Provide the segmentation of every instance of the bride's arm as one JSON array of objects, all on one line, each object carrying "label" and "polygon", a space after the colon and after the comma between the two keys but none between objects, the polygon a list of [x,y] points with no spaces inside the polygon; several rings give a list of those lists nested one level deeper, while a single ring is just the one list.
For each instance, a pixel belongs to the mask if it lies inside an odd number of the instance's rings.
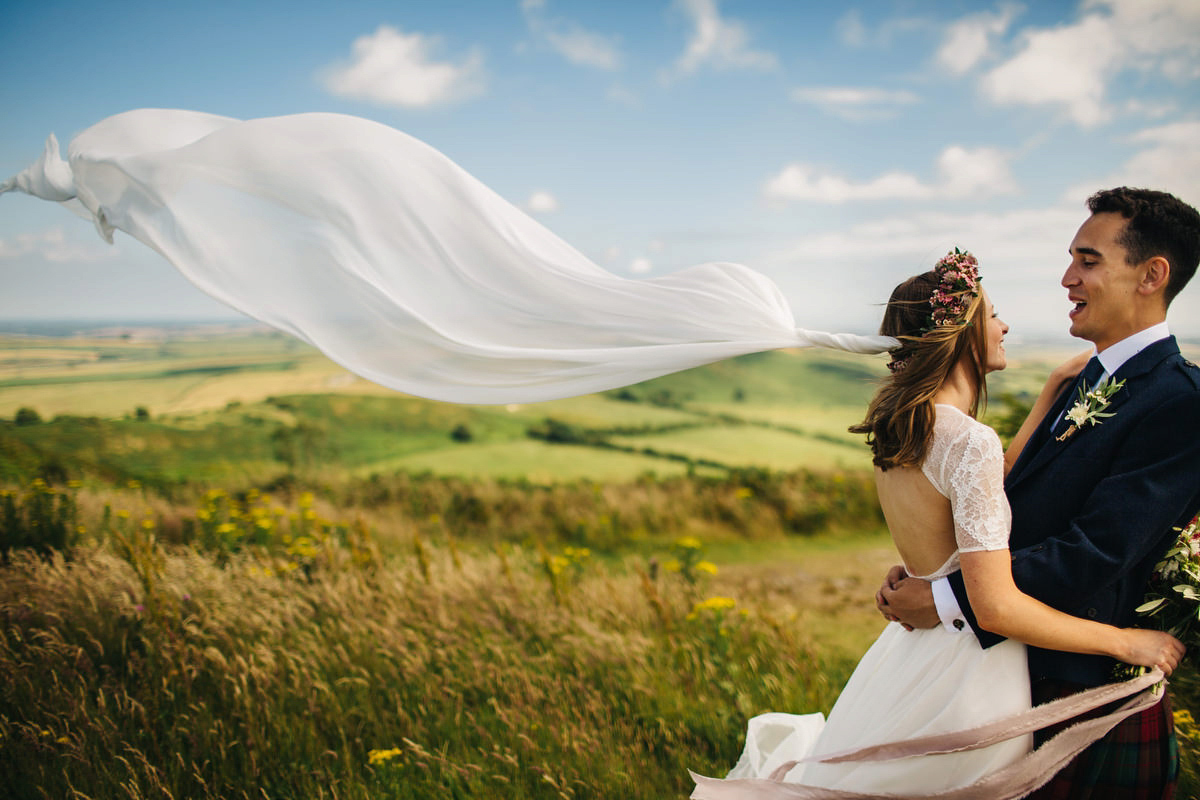
[{"label": "bride's arm", "polygon": [[1021,592],[1013,582],[1010,552],[1006,550],[986,550],[960,553],[962,574],[972,608],[980,628],[1045,649],[1109,656],[1134,665],[1161,668],[1168,676],[1183,657],[1184,646],[1173,637],[1163,632],[1131,628],[1121,628],[1072,616],[1052,608]]},{"label": "bride's arm", "polygon": [[1050,374],[1039,395],[1019,430],[1010,443],[1004,455],[1004,467],[1006,475],[1013,466],[1032,434],[1055,401],[1066,387],[1083,369],[1094,352],[1089,350],[1075,356],[1054,369]]}]

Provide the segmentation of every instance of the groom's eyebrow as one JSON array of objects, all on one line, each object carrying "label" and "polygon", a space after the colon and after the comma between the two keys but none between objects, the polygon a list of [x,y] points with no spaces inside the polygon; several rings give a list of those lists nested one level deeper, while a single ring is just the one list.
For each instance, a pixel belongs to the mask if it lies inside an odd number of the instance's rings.
[{"label": "groom's eyebrow", "polygon": [[1102,253],[1097,249],[1089,247],[1076,247],[1073,251],[1069,248],[1068,253],[1072,253],[1079,254],[1097,256],[1097,257],[1102,256]]}]

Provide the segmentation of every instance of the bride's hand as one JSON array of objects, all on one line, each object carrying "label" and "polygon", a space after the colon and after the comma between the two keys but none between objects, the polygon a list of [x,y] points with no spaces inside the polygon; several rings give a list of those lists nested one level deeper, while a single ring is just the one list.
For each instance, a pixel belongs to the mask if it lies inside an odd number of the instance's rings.
[{"label": "bride's hand", "polygon": [[898,565],[892,567],[887,574],[884,581],[875,597],[877,609],[889,622],[899,622],[898,618],[893,614],[884,595],[884,590],[894,590],[899,582],[908,577],[905,569]]},{"label": "bride's hand", "polygon": [[1047,383],[1058,387],[1065,383],[1072,382],[1085,367],[1094,353],[1094,350],[1088,350],[1077,354],[1053,369],[1048,378]]},{"label": "bride's hand", "polygon": [[1127,652],[1120,660],[1139,666],[1160,668],[1168,677],[1181,661],[1186,649],[1182,643],[1174,637],[1164,632],[1130,628],[1124,630],[1127,639],[1126,644]]}]

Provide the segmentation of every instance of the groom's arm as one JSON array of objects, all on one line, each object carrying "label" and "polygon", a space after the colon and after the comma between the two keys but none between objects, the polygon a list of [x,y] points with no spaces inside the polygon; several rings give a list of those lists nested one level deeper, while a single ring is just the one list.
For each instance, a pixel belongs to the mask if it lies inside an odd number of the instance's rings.
[{"label": "groom's arm", "polygon": [[[1025,514],[1021,538],[1039,543],[1013,552],[1014,579],[1021,590],[1058,609],[1070,611],[1124,574],[1162,544],[1163,535],[1194,507],[1200,482],[1200,394],[1194,391],[1179,394],[1139,420],[1114,460],[1109,474],[1094,486],[1079,513],[1071,521],[1066,530],[1037,530],[1045,521]],[[952,608],[938,616],[931,587],[923,581],[910,579],[891,585],[886,582],[877,595],[877,605],[883,616],[916,627],[932,627],[942,621],[958,618]],[[979,628],[970,606],[960,573],[946,579],[959,606],[961,616],[987,648],[1003,639]]]},{"label": "groom's arm", "polygon": [[[1174,396],[1138,421],[1114,459],[1109,473],[1093,487],[1080,511],[1064,530],[1038,529],[1047,522],[1030,514],[1022,515],[1021,539],[1038,543],[1012,552],[1014,581],[1024,592],[1060,610],[1073,611],[1163,546],[1164,534],[1194,509],[1200,485],[1200,393],[1193,391]],[[955,574],[949,579],[965,618],[986,648],[1002,638],[980,629],[970,608],[961,575]]]}]

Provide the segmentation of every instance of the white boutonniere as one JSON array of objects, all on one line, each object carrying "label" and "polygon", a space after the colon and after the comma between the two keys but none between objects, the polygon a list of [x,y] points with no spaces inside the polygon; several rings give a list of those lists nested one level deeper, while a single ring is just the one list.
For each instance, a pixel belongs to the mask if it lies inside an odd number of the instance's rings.
[{"label": "white boutonniere", "polygon": [[1105,412],[1111,401],[1111,397],[1124,386],[1124,380],[1114,382],[1111,378],[1101,381],[1093,388],[1089,390],[1085,381],[1079,388],[1079,399],[1063,416],[1073,424],[1055,440],[1060,442],[1064,441],[1086,425],[1098,425],[1102,419],[1114,416],[1114,412]]}]

